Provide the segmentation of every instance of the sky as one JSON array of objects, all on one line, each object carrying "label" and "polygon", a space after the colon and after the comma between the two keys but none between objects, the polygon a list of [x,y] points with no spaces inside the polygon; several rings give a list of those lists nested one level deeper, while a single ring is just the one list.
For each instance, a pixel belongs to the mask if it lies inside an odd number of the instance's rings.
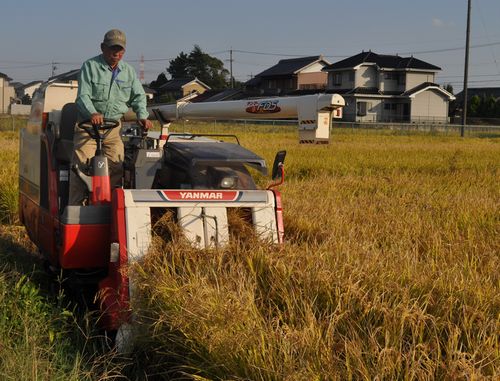
[{"label": "sky", "polygon": [[[467,10],[467,0],[276,0],[268,1],[212,0],[208,1],[112,0],[22,0],[3,2],[0,7],[0,71],[18,82],[25,83],[35,80],[46,80],[54,72],[58,74],[80,67],[83,61],[100,53],[100,44],[106,31],[113,28],[123,29],[127,36],[127,49],[124,60],[133,65],[139,73],[141,54],[144,58],[144,75],[146,84],[155,79],[181,51],[189,53],[196,43],[204,51],[222,60],[229,70],[230,50],[233,50],[233,74],[238,81],[245,81],[282,59],[321,54],[331,63],[361,52],[370,50],[380,54],[398,54],[402,56],[413,56],[442,68],[435,81],[441,84],[451,84],[456,92],[461,90],[463,83]],[[469,87],[500,87],[500,0],[472,0]]]}]

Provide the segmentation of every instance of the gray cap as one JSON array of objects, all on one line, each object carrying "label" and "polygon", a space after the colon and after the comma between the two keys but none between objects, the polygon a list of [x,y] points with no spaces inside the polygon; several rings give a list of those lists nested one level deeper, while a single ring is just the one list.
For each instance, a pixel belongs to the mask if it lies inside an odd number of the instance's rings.
[{"label": "gray cap", "polygon": [[125,49],[126,47],[126,40],[125,33],[120,30],[116,29],[113,29],[109,31],[104,35],[103,44],[104,44],[109,47],[116,46],[116,45],[121,47]]}]

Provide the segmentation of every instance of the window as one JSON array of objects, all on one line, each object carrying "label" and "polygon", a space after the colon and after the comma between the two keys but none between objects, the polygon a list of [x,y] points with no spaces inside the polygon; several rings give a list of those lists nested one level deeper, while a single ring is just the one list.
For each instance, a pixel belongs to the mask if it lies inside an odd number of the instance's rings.
[{"label": "window", "polygon": [[301,84],[300,87],[301,90],[311,90],[320,89],[324,88],[324,85],[318,84]]},{"label": "window", "polygon": [[357,115],[360,116],[366,116],[369,109],[370,110],[371,110],[372,106],[371,102],[361,101],[359,102],[357,102]]},{"label": "window", "polygon": [[338,86],[342,85],[342,73],[334,73],[332,78],[333,86]]},{"label": "window", "polygon": [[352,72],[349,72],[349,80],[350,82],[354,82],[355,78],[355,74],[353,70]]}]

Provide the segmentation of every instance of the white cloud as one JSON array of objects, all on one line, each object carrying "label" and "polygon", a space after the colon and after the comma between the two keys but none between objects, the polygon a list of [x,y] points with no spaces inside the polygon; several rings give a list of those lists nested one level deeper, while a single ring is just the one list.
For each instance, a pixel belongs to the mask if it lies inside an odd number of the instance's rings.
[{"label": "white cloud", "polygon": [[445,26],[445,25],[444,21],[438,18],[433,18],[432,21],[432,25],[435,27],[441,27]]},{"label": "white cloud", "polygon": [[439,18],[433,18],[432,21],[432,25],[437,28],[451,27],[455,26],[453,22],[447,22]]}]

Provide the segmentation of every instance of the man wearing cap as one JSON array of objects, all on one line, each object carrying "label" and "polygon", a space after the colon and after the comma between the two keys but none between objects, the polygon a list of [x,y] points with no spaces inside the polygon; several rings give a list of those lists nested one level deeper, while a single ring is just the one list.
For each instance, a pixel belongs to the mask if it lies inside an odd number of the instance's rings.
[{"label": "man wearing cap", "polygon": [[[92,58],[83,63],[78,80],[78,91],[76,101],[78,112],[78,122],[89,120],[95,125],[102,125],[105,118],[119,121],[130,106],[136,114],[140,125],[147,131],[153,124],[148,119],[148,113],[146,107],[146,97],[142,86],[133,67],[122,61],[126,46],[126,38],[123,31],[116,29],[112,29],[105,34],[101,47],[102,54]],[[103,150],[110,163],[111,183],[112,188],[120,186],[122,177],[122,166],[124,155],[124,149],[120,134],[120,127],[116,127],[110,131],[103,143]],[[89,159],[94,156],[96,147],[95,141],[89,137],[87,133],[76,126],[74,138],[74,148],[73,163],[84,167]],[[85,188],[83,182],[71,171],[69,205],[81,205],[85,196]]]}]

